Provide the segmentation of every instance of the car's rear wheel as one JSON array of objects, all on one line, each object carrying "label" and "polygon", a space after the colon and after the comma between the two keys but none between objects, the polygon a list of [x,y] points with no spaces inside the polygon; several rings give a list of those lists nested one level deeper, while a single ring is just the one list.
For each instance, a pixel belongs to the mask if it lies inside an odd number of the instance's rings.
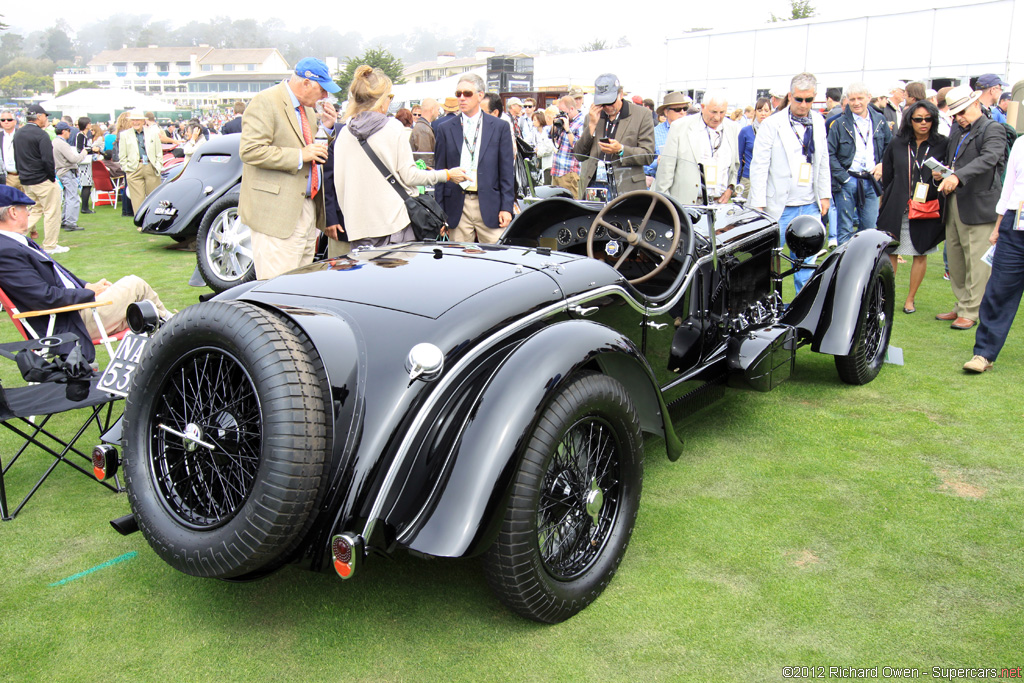
[{"label": "car's rear wheel", "polygon": [[643,476],[642,437],[637,414],[623,385],[608,376],[586,373],[571,379],[544,408],[521,462],[498,537],[485,556],[484,567],[490,585],[502,602],[519,614],[541,622],[554,623],[567,619],[588,606],[607,586],[624,555],[637,517]]},{"label": "car's rear wheel", "polygon": [[149,543],[166,562],[189,575],[223,578],[243,576],[277,564],[295,549],[309,527],[326,466],[327,444],[325,401],[312,346],[299,330],[262,308],[239,302],[209,302],[188,308],[173,317],[152,340],[128,396],[124,416],[125,475],[133,513]]},{"label": "car's rear wheel", "polygon": [[849,355],[835,357],[836,368],[842,381],[849,384],[862,385],[872,381],[880,371],[885,359],[892,331],[894,304],[894,274],[890,259],[885,255],[876,262],[871,279],[861,303],[861,307],[852,345]]},{"label": "car's rear wheel", "polygon": [[197,264],[204,280],[210,288],[219,293],[239,284],[255,280],[250,228],[240,220],[238,213],[238,192],[230,192],[212,204],[204,215],[197,234]]}]

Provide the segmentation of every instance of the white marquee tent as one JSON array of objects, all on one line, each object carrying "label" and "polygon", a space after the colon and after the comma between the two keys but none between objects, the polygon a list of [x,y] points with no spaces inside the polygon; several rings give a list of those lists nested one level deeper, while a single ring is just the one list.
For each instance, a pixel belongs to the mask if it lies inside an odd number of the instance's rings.
[{"label": "white marquee tent", "polygon": [[109,114],[113,120],[118,109],[140,109],[148,111],[173,111],[176,106],[161,99],[131,90],[104,88],[90,88],[77,90],[62,96],[41,102],[41,106],[48,111],[55,110],[76,119],[81,116],[103,113]]}]

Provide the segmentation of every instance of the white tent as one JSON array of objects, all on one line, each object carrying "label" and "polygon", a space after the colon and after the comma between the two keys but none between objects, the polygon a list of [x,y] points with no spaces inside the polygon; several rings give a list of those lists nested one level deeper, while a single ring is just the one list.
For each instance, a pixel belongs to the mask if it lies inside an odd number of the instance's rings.
[{"label": "white tent", "polygon": [[48,111],[55,110],[76,119],[89,114],[108,113],[114,119],[116,110],[125,109],[140,109],[148,111],[173,111],[176,106],[161,99],[131,90],[106,88],[90,88],[77,90],[62,96],[41,102],[41,106]]}]

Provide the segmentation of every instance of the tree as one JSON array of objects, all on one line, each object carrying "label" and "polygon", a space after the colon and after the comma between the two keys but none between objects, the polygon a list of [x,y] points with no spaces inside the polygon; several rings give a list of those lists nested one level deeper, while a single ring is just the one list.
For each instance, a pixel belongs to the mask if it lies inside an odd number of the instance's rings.
[{"label": "tree", "polygon": [[56,92],[56,97],[62,96],[80,89],[96,89],[100,88],[99,84],[95,82],[89,81],[87,82],[81,82],[73,83],[64,88],[57,93]]},{"label": "tree", "polygon": [[379,68],[397,85],[405,82],[402,74],[404,67],[401,59],[397,58],[388,50],[379,45],[375,48],[367,48],[361,56],[353,58],[349,57],[345,68],[339,75],[336,81],[343,93],[347,91],[354,77],[355,71],[359,66],[365,64],[375,68]]},{"label": "tree", "polygon": [[791,12],[791,17],[778,17],[772,13],[769,23],[784,21],[803,19],[812,17],[816,15],[816,9],[811,5],[810,0],[790,0]]},{"label": "tree", "polygon": [[24,55],[24,36],[14,33],[4,33],[0,38],[0,65],[5,65],[15,59]]},{"label": "tree", "polygon": [[45,56],[57,62],[64,61],[72,61],[75,56],[75,47],[67,33],[58,26],[46,30],[43,45],[43,51],[41,56]]},{"label": "tree", "polygon": [[0,79],[0,91],[10,98],[21,97],[31,94],[35,94],[52,90],[53,82],[52,76],[37,76],[23,71],[19,71]]},{"label": "tree", "polygon": [[612,46],[602,39],[595,39],[590,42],[580,46],[580,52],[586,52],[597,51],[609,49]]}]

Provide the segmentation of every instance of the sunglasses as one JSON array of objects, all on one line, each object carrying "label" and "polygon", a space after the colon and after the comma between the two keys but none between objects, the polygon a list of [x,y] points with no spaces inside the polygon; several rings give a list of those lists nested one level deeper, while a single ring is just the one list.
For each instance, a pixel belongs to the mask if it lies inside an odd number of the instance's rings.
[{"label": "sunglasses", "polygon": [[803,98],[794,96],[792,99],[793,101],[801,103],[812,103],[815,99],[812,97],[807,97]]},{"label": "sunglasses", "polygon": [[681,106],[677,107],[668,107],[667,109],[674,112],[679,113],[687,112],[689,108],[688,106]]},{"label": "sunglasses", "polygon": [[933,119],[930,115],[926,117],[911,117],[911,121],[915,123],[920,123],[927,122],[929,123],[933,121]]},{"label": "sunglasses", "polygon": [[12,118],[0,118],[0,121],[5,122],[11,122],[15,120]]},{"label": "sunglasses", "polygon": [[462,97],[467,98],[473,97],[476,94],[475,91],[465,91],[455,90],[455,97],[458,98]]}]

